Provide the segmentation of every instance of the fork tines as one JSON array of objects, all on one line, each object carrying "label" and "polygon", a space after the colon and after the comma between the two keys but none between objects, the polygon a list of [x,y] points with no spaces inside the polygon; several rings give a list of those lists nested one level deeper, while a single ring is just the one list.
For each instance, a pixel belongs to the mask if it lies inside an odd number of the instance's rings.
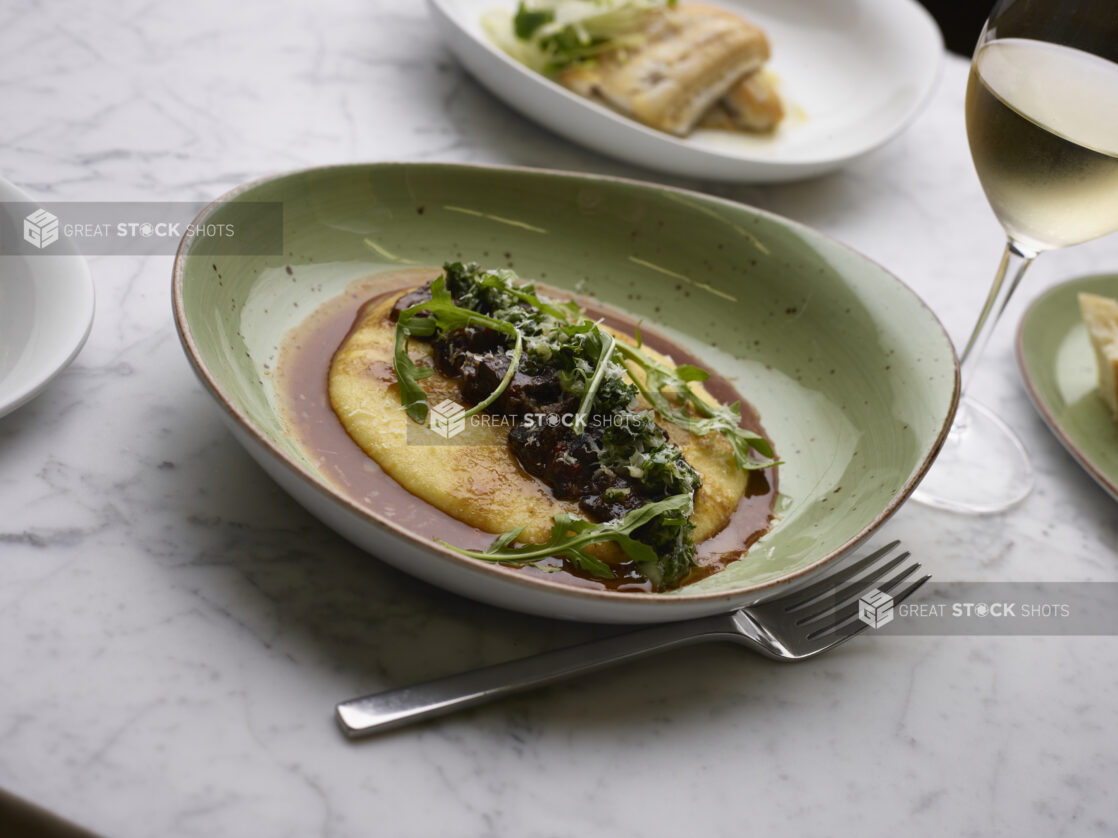
[{"label": "fork tines", "polygon": [[[840,631],[853,622],[857,615],[859,598],[869,590],[876,589],[891,596],[894,604],[901,602],[929,579],[930,574],[919,578],[902,590],[892,593],[922,566],[914,562],[886,580],[886,576],[911,556],[907,550],[886,561],[882,561],[901,543],[893,541],[827,578],[789,596],[790,602],[782,609],[791,616],[796,614],[795,625],[807,628],[813,623],[822,623],[810,631],[806,638],[813,639],[825,633]],[[864,628],[864,624],[854,623],[855,631]]]}]

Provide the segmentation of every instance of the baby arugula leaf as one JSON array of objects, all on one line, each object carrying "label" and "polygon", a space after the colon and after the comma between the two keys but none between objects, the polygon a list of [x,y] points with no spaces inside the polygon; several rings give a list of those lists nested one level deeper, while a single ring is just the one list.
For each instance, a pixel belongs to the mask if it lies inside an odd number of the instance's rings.
[{"label": "baby arugula leaf", "polygon": [[529,564],[550,557],[566,558],[583,570],[599,578],[613,578],[614,574],[610,566],[587,551],[586,547],[592,544],[611,542],[617,544],[630,560],[644,564],[655,564],[660,560],[652,547],[632,537],[634,532],[665,513],[677,513],[689,517],[694,506],[691,494],[678,494],[640,507],[617,519],[599,524],[592,523],[564,513],[553,517],[553,525],[548,542],[511,546],[523,531],[523,526],[500,535],[485,552],[460,548],[440,539],[439,543],[463,555],[482,560],[502,563]]},{"label": "baby arugula leaf", "polygon": [[523,337],[518,330],[508,369],[496,388],[483,400],[472,407],[463,414],[465,419],[478,414],[486,409],[502,395],[512,381],[521,360],[523,352]]},{"label": "baby arugula leaf", "polygon": [[405,326],[398,325],[395,334],[394,357],[394,367],[397,377],[402,405],[410,418],[417,422],[425,422],[428,411],[425,391],[419,386],[418,382],[432,375],[435,371],[430,367],[416,365],[407,352],[408,337],[413,333]]},{"label": "baby arugula leaf", "polygon": [[613,352],[616,341],[611,334],[595,326],[598,338],[601,342],[601,348],[597,365],[584,393],[573,423],[574,434],[582,434],[586,429],[589,415],[595,398],[601,386],[610,363],[612,362]]},{"label": "baby arugula leaf", "polygon": [[[746,471],[767,468],[777,464],[771,444],[761,435],[741,427],[740,405],[736,402],[730,405],[710,405],[688,386],[690,382],[702,382],[709,379],[709,372],[693,365],[682,364],[674,369],[656,360],[634,347],[618,342],[615,349],[625,358],[637,364],[645,373],[645,381],[631,377],[641,394],[661,417],[685,428],[699,437],[716,430],[730,442],[739,468]],[[698,415],[693,415],[685,410],[689,404]],[[675,403],[668,396],[675,395]]]}]

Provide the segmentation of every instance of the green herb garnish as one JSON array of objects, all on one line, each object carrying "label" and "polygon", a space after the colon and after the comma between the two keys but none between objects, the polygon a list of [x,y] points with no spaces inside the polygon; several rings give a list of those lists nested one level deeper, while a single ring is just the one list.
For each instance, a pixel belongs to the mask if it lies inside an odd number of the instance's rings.
[{"label": "green herb garnish", "polygon": [[550,557],[566,558],[581,569],[598,578],[613,578],[614,574],[610,566],[584,549],[593,544],[612,542],[618,545],[629,559],[640,564],[655,583],[660,558],[653,547],[633,537],[634,532],[652,523],[659,517],[689,519],[694,502],[690,494],[679,494],[640,507],[615,520],[596,524],[566,514],[554,515],[551,536],[546,543],[511,546],[520,536],[524,527],[511,530],[498,537],[486,551],[467,550],[439,540],[441,544],[463,555],[487,561],[503,563],[528,564]]},{"label": "green herb garnish", "polygon": [[[731,443],[738,466],[743,470],[757,470],[777,465],[771,445],[763,436],[741,427],[740,405],[736,402],[730,405],[711,405],[690,388],[689,383],[706,381],[710,376],[709,372],[693,365],[681,364],[673,369],[657,361],[635,347],[618,343],[617,350],[623,357],[636,363],[645,373],[645,381],[633,380],[640,392],[661,417],[683,427],[698,436],[704,436],[712,431],[720,433]],[[699,416],[692,415],[684,409],[689,404]],[[664,392],[676,396],[677,404],[673,404]]]},{"label": "green herb garnish", "polygon": [[599,390],[604,380],[610,364],[613,358],[613,352],[616,341],[612,335],[595,326],[595,330],[602,344],[597,365],[584,393],[577,413],[573,422],[573,429],[576,434],[580,434],[585,431],[589,415]]},{"label": "green herb garnish", "polygon": [[412,361],[407,351],[409,336],[430,337],[440,331],[451,331],[469,326],[483,326],[513,338],[514,344],[509,368],[496,390],[486,399],[466,412],[467,417],[475,415],[491,405],[504,391],[513,377],[519,364],[523,348],[523,338],[519,330],[511,323],[481,314],[455,304],[451,295],[447,290],[445,277],[439,277],[431,286],[431,300],[413,305],[400,313],[396,329],[393,364],[398,380],[402,403],[409,417],[418,422],[425,421],[428,413],[427,396],[417,382],[430,376],[434,371],[428,367],[420,367]]},{"label": "green herb garnish", "polygon": [[[465,412],[468,417],[490,408],[525,413],[526,421],[514,428],[508,439],[523,467],[552,486],[559,498],[573,499],[596,520],[611,519],[598,524],[569,515],[555,516],[550,538],[546,544],[514,546],[524,528],[503,533],[486,551],[453,550],[490,562],[531,563],[548,556],[561,556],[592,577],[612,578],[610,566],[585,550],[589,544],[615,542],[660,590],[683,579],[693,566],[693,499],[702,479],[653,418],[654,414],[700,436],[716,431],[728,439],[742,471],[774,466],[772,446],[762,436],[741,427],[740,405],[710,405],[689,386],[709,379],[708,372],[687,363],[674,368],[651,357],[638,346],[621,343],[600,324],[587,318],[573,301],[558,303],[539,296],[530,283],[520,283],[512,270],[485,271],[475,264],[447,263],[443,274],[430,285],[430,298],[398,313],[393,362],[399,384],[401,402],[411,420],[422,423],[428,417],[427,397],[419,382],[432,374],[432,367],[417,365],[408,354],[409,338],[441,340],[440,363],[459,364],[448,358],[467,358],[475,373],[484,356],[507,355],[509,364],[497,386]],[[453,349],[456,331],[470,327],[489,329],[501,335],[480,352]],[[555,418],[560,410],[571,423],[557,436],[543,434],[540,416]],[[642,369],[644,376],[628,375],[627,361]],[[537,403],[531,386],[551,395]],[[512,402],[502,406],[498,400],[508,391]],[[509,391],[518,371],[526,377]],[[636,400],[640,394],[652,409],[648,410]]]},{"label": "green herb garnish", "polygon": [[626,48],[637,49],[646,43],[645,29],[649,16],[676,5],[677,0],[521,0],[515,13],[494,9],[483,16],[482,25],[492,40],[515,59],[537,71],[552,74],[572,66],[590,64],[603,53]]},{"label": "green herb garnish", "polygon": [[554,11],[548,9],[542,10],[533,10],[528,8],[525,3],[521,1],[513,22],[514,31],[517,38],[527,41],[543,26],[553,21],[555,17]]}]

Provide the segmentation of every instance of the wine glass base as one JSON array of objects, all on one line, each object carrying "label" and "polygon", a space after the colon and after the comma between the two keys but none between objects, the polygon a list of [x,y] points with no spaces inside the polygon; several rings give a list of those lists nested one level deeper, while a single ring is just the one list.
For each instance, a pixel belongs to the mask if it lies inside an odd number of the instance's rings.
[{"label": "wine glass base", "polygon": [[960,403],[955,421],[940,453],[928,473],[912,496],[914,500],[925,505],[964,514],[985,515],[1006,511],[1025,499],[1035,485],[1035,474],[1025,448],[1011,429],[987,408],[965,397]]}]

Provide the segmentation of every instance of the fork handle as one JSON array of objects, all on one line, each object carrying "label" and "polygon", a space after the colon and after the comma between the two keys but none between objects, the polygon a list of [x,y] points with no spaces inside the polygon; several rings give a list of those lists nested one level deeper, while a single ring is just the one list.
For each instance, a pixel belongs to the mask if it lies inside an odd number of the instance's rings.
[{"label": "fork handle", "polygon": [[655,626],[415,685],[350,700],[337,705],[337,719],[347,737],[356,738],[387,730],[556,682],[671,648],[709,640],[730,639],[734,634],[730,615],[722,615]]}]

